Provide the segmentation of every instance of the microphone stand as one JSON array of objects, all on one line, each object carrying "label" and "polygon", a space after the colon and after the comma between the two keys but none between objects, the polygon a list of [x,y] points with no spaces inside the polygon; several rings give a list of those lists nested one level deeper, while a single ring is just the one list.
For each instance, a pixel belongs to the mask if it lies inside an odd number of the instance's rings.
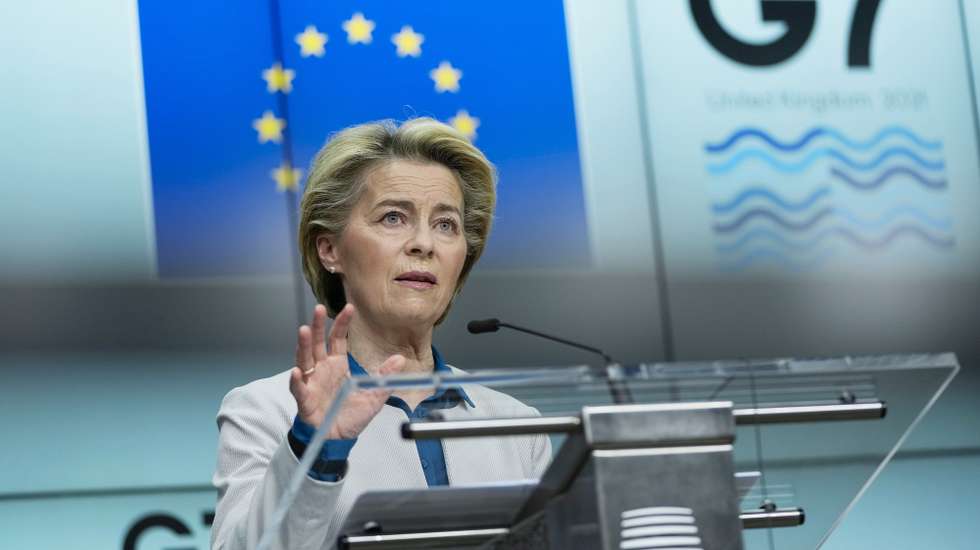
[{"label": "microphone stand", "polygon": [[488,319],[468,322],[468,331],[474,334],[497,331],[500,327],[504,327],[595,353],[601,356],[605,363],[601,375],[606,381],[612,399],[615,404],[630,404],[634,402],[631,392],[623,379],[623,373],[622,366],[601,350],[597,348],[523,327],[499,321],[498,319]]}]

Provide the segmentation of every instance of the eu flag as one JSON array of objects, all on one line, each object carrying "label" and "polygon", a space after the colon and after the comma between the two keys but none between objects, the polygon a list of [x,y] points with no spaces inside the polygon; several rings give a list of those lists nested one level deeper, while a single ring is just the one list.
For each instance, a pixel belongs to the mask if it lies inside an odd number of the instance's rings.
[{"label": "eu flag", "polygon": [[484,268],[582,268],[590,259],[562,2],[558,0],[527,2],[369,2],[308,0],[223,2],[210,0],[166,1],[140,1],[139,12],[159,271],[160,277],[195,277],[287,274],[297,268],[294,237],[297,200],[309,162],[331,133],[350,125],[376,119],[430,116],[454,125],[486,153],[499,169],[498,207],[494,230],[482,264]]}]

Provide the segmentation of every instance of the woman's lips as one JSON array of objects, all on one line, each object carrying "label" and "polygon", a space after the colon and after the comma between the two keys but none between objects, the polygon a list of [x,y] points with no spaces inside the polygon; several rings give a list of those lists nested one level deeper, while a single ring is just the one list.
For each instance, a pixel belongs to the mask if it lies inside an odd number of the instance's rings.
[{"label": "woman's lips", "polygon": [[413,272],[404,273],[395,278],[395,282],[401,285],[416,289],[428,289],[434,287],[436,284],[437,280],[434,274],[427,272],[411,271]]},{"label": "woman's lips", "polygon": [[396,279],[395,282],[400,285],[415,289],[423,290],[426,289],[434,288],[435,284],[429,282],[416,280],[400,279]]}]

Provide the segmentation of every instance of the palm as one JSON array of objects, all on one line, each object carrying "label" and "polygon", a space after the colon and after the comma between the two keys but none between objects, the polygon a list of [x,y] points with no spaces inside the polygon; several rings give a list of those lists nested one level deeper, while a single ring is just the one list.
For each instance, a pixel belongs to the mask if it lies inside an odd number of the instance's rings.
[{"label": "palm", "polygon": [[[354,307],[348,304],[337,316],[331,328],[329,336],[325,336],[326,310],[323,305],[317,305],[314,311],[312,328],[305,325],[300,327],[296,352],[296,366],[291,374],[290,389],[296,400],[300,419],[315,427],[319,426],[335,400],[340,389],[350,376],[347,354],[347,335],[351,320],[355,312]],[[382,390],[360,390],[346,397],[335,417],[327,435],[328,439],[348,439],[357,437],[380,410],[391,392]],[[401,355],[393,355],[384,362],[380,370],[380,375],[389,375],[401,371],[406,361]]]}]

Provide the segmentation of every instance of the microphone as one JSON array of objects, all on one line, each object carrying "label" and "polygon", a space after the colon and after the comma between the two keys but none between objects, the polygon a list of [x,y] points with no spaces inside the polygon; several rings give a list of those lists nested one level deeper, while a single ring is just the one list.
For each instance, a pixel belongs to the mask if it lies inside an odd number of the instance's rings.
[{"label": "microphone", "polygon": [[534,330],[503,322],[495,318],[470,321],[467,325],[468,331],[472,334],[479,334],[498,331],[501,326],[584,350],[600,355],[605,363],[605,370],[604,374],[614,403],[619,404],[632,403],[633,401],[629,388],[620,380],[622,371],[621,365],[600,349],[569,340],[539,332]]},{"label": "microphone", "polygon": [[468,331],[473,334],[477,334],[489,332],[494,332],[499,330],[500,322],[498,319],[492,318],[491,319],[477,320],[470,321],[467,325]]}]

